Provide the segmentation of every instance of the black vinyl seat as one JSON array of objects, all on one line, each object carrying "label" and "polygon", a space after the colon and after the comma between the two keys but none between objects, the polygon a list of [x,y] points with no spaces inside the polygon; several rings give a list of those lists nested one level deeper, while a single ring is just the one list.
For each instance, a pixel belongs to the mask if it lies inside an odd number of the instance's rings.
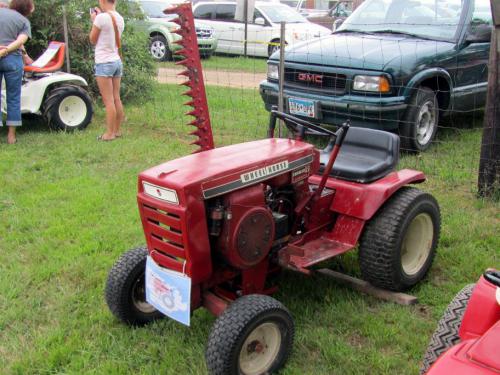
[{"label": "black vinyl seat", "polygon": [[[360,183],[369,183],[377,180],[385,176],[394,170],[399,161],[399,156],[400,140],[398,135],[383,131],[363,128],[351,127],[348,132],[332,170],[330,176],[337,178]],[[322,173],[327,164],[334,145],[330,143],[324,150],[320,151],[320,173]]]}]

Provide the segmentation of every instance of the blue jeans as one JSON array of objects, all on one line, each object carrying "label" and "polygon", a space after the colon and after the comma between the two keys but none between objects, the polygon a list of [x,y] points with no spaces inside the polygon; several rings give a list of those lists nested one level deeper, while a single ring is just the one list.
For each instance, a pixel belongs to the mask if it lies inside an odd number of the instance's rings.
[{"label": "blue jeans", "polygon": [[[21,109],[21,90],[23,74],[24,63],[21,55],[16,54],[12,54],[0,59],[0,91],[3,79],[5,77],[7,102],[7,126],[22,126]],[[2,121],[0,121],[0,125],[2,125]]]}]

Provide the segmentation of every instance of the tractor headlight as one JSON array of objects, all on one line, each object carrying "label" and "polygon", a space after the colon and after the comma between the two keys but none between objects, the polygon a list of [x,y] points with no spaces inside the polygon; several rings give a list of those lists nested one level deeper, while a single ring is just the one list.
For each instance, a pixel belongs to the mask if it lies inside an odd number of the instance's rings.
[{"label": "tractor headlight", "polygon": [[268,79],[277,80],[279,79],[279,65],[275,64],[268,64],[268,68],[267,75]]},{"label": "tractor headlight", "polygon": [[169,203],[177,205],[179,204],[178,196],[175,190],[165,188],[143,181],[143,186],[145,194],[157,199],[162,200]]},{"label": "tractor headlight", "polygon": [[353,90],[362,91],[384,93],[390,92],[390,85],[388,79],[384,76],[371,76],[359,75],[354,77]]}]

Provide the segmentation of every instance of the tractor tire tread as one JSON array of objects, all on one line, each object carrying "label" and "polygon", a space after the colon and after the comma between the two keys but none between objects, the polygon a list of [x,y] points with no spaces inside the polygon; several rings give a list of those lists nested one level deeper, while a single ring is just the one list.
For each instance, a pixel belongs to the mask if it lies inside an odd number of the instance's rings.
[{"label": "tractor tire tread", "polygon": [[57,86],[49,91],[44,102],[42,110],[44,116],[49,124],[50,127],[56,130],[67,130],[63,126],[59,125],[55,119],[56,110],[55,106],[59,103],[60,96],[70,91],[77,91],[83,96],[84,96],[90,105],[90,118],[77,128],[81,130],[87,127],[90,122],[92,117],[93,111],[90,98],[88,94],[84,89],[77,85],[67,84],[63,84],[65,85]]},{"label": "tractor tire tread", "polygon": [[473,291],[475,284],[469,284],[464,287],[454,298],[447,307],[442,317],[439,321],[436,329],[431,339],[424,357],[422,366],[420,370],[420,374],[425,374],[439,357],[448,349],[457,343],[460,339],[458,334],[464,314]]},{"label": "tractor tire tread", "polygon": [[[241,297],[232,303],[220,316],[216,321],[213,326],[208,339],[206,354],[206,362],[210,374],[215,375],[228,375],[233,374],[231,367],[231,362],[229,356],[220,355],[223,353],[230,353],[236,344],[241,340],[244,333],[244,329],[256,316],[265,312],[278,311],[284,312],[293,323],[291,315],[283,304],[269,296],[253,294]],[[285,362],[293,345],[294,331],[294,327],[292,322],[290,334],[290,340],[284,345],[288,346],[285,351],[286,355],[284,359]]]},{"label": "tractor tire tread", "polygon": [[105,299],[108,306],[111,311],[119,320],[128,325],[141,326],[146,324],[153,320],[164,317],[159,311],[152,315],[151,319],[141,319],[131,312],[129,306],[129,295],[125,294],[126,286],[129,281],[130,275],[136,272],[137,267],[145,267],[146,259],[149,251],[144,247],[139,247],[130,250],[123,254],[113,266],[109,273],[105,289]]},{"label": "tractor tire tread", "polygon": [[[365,280],[378,287],[394,291],[401,291],[408,288],[395,279],[394,271],[399,265],[394,256],[394,252],[400,240],[399,236],[404,219],[413,206],[420,199],[431,199],[437,205],[437,203],[431,195],[415,188],[409,187],[403,187],[390,198],[367,224],[360,241],[359,256],[360,269]],[[431,264],[436,251],[431,251],[429,264]],[[436,245],[440,233],[436,233],[437,238]]]}]

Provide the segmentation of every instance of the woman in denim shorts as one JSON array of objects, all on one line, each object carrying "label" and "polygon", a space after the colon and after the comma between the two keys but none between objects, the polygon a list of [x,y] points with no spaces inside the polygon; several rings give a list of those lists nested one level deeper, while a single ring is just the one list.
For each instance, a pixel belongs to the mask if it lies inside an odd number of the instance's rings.
[{"label": "woman in denim shorts", "polygon": [[[12,144],[16,143],[16,128],[22,125],[21,108],[21,90],[24,64],[21,49],[31,35],[31,25],[27,18],[34,10],[34,5],[32,0],[12,0],[10,4],[10,10],[4,7],[0,8],[0,87],[5,78],[7,102],[7,119],[8,133],[7,140],[8,144]],[[3,124],[0,111],[0,125]]]},{"label": "woman in denim shorts", "polygon": [[115,10],[116,0],[99,0],[99,8],[93,8],[91,11],[91,18],[93,22],[93,26],[89,37],[92,44],[95,44],[95,76],[106,111],[106,132],[97,138],[98,140],[107,141],[111,141],[121,136],[121,132],[120,128],[124,118],[124,113],[120,95],[121,78],[123,74],[123,66],[120,54],[121,38],[124,28],[124,21],[120,14]]}]

